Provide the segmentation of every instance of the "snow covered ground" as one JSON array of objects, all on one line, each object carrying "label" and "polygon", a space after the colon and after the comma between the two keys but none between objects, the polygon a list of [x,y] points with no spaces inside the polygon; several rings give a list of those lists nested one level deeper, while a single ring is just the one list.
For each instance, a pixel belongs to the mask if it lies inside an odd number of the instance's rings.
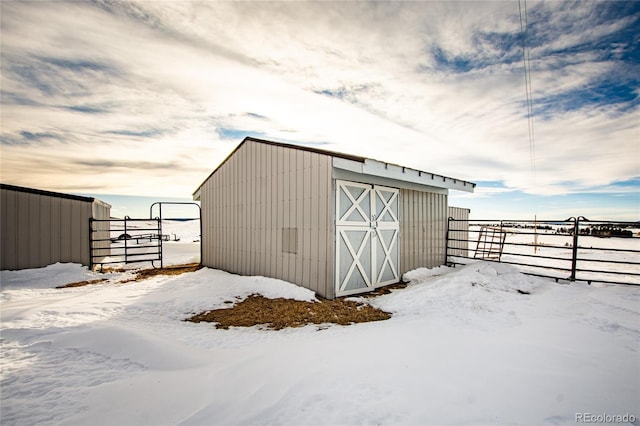
[{"label": "snow covered ground", "polygon": [[192,313],[222,307],[251,293],[313,301],[312,292],[279,280],[258,277],[242,277],[207,268],[178,276],[162,276],[118,285],[112,280],[130,272],[107,275],[103,284],[55,290],[58,284],[104,277],[74,264],[56,264],[43,269],[1,272],[0,302],[2,364],[0,421],[4,425],[59,424],[88,425],[160,425],[281,424],[302,425],[379,424],[385,425],[576,424],[576,416],[615,416],[640,423],[640,287],[556,283],[550,280],[526,276],[507,265],[481,262],[462,267],[414,270],[405,277],[413,280],[409,286],[369,301],[394,315],[386,321],[345,326],[328,325],[271,331],[259,327],[218,330],[212,324],[183,322]]}]

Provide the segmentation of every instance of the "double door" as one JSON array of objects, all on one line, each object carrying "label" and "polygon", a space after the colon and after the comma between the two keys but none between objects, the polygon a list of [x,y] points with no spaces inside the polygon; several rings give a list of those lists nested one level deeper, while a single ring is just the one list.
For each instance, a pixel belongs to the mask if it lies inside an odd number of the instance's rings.
[{"label": "double door", "polygon": [[362,292],[366,290],[399,281],[399,253],[398,246],[399,224],[399,193],[398,189],[346,181],[336,181],[336,295],[341,296]]}]

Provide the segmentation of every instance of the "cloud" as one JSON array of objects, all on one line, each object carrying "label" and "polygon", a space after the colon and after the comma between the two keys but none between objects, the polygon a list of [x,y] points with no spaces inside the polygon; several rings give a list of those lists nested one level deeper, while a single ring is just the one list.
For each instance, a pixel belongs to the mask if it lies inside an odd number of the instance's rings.
[{"label": "cloud", "polygon": [[89,114],[101,114],[109,112],[109,110],[103,107],[98,106],[84,105],[69,105],[67,106],[61,106],[61,108],[68,109],[66,110],[77,112]]},{"label": "cloud", "polygon": [[160,129],[154,128],[149,129],[131,130],[113,130],[105,131],[106,134],[119,135],[131,137],[142,138],[153,138],[168,132],[167,130]]},{"label": "cloud", "polygon": [[501,181],[506,191],[557,194],[587,191],[640,175],[638,32],[640,8],[632,3],[529,3],[528,15],[534,112],[536,171],[532,173],[527,123],[518,3],[504,2],[96,2],[90,3],[2,2],[2,111],[2,179],[19,184],[55,188],[90,187],[108,193],[188,195],[245,135],[316,145],[473,181]]}]

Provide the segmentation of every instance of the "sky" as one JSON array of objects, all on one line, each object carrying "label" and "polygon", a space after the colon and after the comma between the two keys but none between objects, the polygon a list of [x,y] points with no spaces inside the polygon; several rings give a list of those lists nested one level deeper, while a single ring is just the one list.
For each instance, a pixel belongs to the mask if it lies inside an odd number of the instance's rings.
[{"label": "sky", "polygon": [[[158,1],[128,2],[100,1],[4,1],[0,3],[1,84],[0,135],[2,183],[115,199],[142,197],[185,200],[246,135],[364,156],[478,183],[474,194],[452,191],[450,204],[470,208],[475,218],[563,218],[580,215],[595,219],[640,220],[640,2],[535,1],[413,2],[184,2]],[[532,114],[529,122],[523,62],[523,26],[526,30]],[[147,211],[150,203],[141,198],[130,216]]]}]

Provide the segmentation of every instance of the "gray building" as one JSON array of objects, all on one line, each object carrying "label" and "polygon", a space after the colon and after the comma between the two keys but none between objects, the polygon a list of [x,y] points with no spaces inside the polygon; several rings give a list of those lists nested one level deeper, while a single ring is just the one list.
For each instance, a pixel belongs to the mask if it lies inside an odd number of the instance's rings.
[{"label": "gray building", "polygon": [[[310,289],[326,299],[365,292],[384,285],[398,282],[404,272],[419,267],[434,267],[445,263],[449,189],[472,192],[476,184],[461,180],[357,156],[274,142],[247,137],[207,178],[194,193],[194,200],[200,200],[202,209],[202,265],[244,275],[258,275],[282,279]],[[460,209],[457,214],[469,213],[467,209]]]},{"label": "gray building", "polygon": [[[58,262],[72,262],[89,266],[89,219],[109,219],[111,206],[97,199],[4,184],[0,184],[0,269],[21,269],[42,267]],[[109,232],[105,227],[103,236],[108,242]],[[103,255],[108,255],[109,248],[105,246],[101,251]]]}]

